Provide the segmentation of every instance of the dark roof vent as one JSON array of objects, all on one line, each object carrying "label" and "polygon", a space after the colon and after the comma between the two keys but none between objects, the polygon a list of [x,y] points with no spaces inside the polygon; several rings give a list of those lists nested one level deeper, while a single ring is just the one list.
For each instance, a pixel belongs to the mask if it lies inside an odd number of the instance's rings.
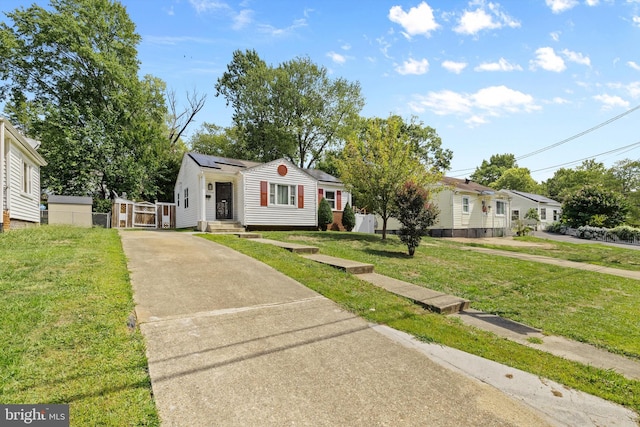
[{"label": "dark roof vent", "polygon": [[471,180],[469,178],[465,178],[465,184],[469,184]]}]

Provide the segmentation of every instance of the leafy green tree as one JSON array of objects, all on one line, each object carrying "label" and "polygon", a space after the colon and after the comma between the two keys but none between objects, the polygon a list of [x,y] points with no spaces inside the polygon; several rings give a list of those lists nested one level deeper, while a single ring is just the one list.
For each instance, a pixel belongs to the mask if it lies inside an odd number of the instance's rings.
[{"label": "leafy green tree", "polygon": [[[413,115],[408,122],[404,122],[402,132],[409,135],[411,143],[425,165],[427,169],[435,173],[443,173],[450,168],[450,164],[453,154],[452,150],[442,148],[442,143],[441,139],[434,128],[425,125]],[[398,115],[397,119],[402,120]]]},{"label": "leafy green tree", "polygon": [[471,177],[472,180],[482,185],[490,186],[499,179],[506,170],[518,167],[515,159],[515,155],[511,154],[495,154],[490,157],[489,161],[485,160],[482,161],[481,166],[477,167]]},{"label": "leafy green tree", "polygon": [[401,241],[407,245],[409,255],[414,256],[416,248],[419,246],[422,236],[427,234],[428,227],[432,225],[435,221],[439,212],[435,206],[429,202],[429,192],[421,185],[408,181],[403,185],[395,196],[393,212],[393,216],[399,220],[402,225],[399,231],[399,237]]},{"label": "leafy green tree", "polygon": [[393,115],[386,119],[378,118],[363,119],[352,135],[347,138],[343,156],[337,161],[341,179],[349,188],[361,207],[380,216],[382,220],[382,239],[386,239],[387,223],[392,214],[395,196],[403,184],[411,179],[415,184],[424,186],[437,181],[441,175],[427,170],[422,157],[423,153],[417,150],[410,134],[406,130],[406,123],[398,116]]},{"label": "leafy green tree", "polygon": [[326,198],[322,198],[319,204],[318,209],[318,225],[322,231],[327,231],[327,226],[333,222],[333,213],[330,205]]},{"label": "leafy green tree", "polygon": [[504,189],[513,190],[531,193],[538,193],[540,189],[539,184],[532,178],[528,168],[513,167],[504,171],[500,177],[489,186],[497,190]]},{"label": "leafy green tree", "polygon": [[343,209],[342,218],[342,224],[344,228],[348,231],[352,231],[356,224],[356,218],[351,205],[347,202]]},{"label": "leafy green tree", "polygon": [[5,14],[12,23],[0,23],[0,41],[3,47],[0,53],[0,94],[6,97],[8,117],[18,123],[27,134],[42,141],[40,152],[49,163],[42,171],[42,186],[58,194],[82,195],[108,198],[111,192],[126,193],[131,196],[159,196],[161,184],[156,169],[158,153],[168,149],[166,119],[167,111],[164,101],[164,83],[152,77],[138,78],[139,65],[136,47],[141,39],[121,2],[107,0],[51,0],[49,9],[34,5]]},{"label": "leafy green tree", "polygon": [[579,166],[574,169],[560,168],[554,174],[554,176],[543,183],[543,190],[549,197],[560,202],[565,201],[569,196],[574,194],[586,186],[600,186],[612,190],[616,189],[616,184],[615,179],[609,170],[605,168],[604,164],[593,160],[586,160]]},{"label": "leafy green tree", "polygon": [[577,227],[587,225],[610,228],[616,227],[624,222],[629,208],[624,198],[619,194],[601,187],[591,186],[586,186],[580,190],[575,194],[568,196],[562,206],[562,221],[571,227]]},{"label": "leafy green tree", "polygon": [[224,128],[214,124],[205,122],[201,126],[191,137],[189,141],[190,150],[203,154],[242,159],[248,159],[252,156],[246,155],[244,147],[241,143],[237,128],[233,127]]},{"label": "leafy green tree", "polygon": [[307,57],[297,58],[274,67],[267,65],[254,50],[238,51],[234,52],[233,57],[222,77],[216,83],[216,96],[223,96],[234,111],[233,120],[246,151],[246,158],[251,160],[268,161],[284,156],[302,167],[308,168],[321,158],[324,151],[337,145],[344,137],[364,104],[359,83],[351,83],[341,78],[331,79],[326,68],[316,65]]},{"label": "leafy green tree", "polygon": [[630,208],[628,218],[628,223],[637,227],[640,226],[640,160],[625,159],[615,163],[610,170],[611,173],[619,185],[618,189],[628,202]]}]

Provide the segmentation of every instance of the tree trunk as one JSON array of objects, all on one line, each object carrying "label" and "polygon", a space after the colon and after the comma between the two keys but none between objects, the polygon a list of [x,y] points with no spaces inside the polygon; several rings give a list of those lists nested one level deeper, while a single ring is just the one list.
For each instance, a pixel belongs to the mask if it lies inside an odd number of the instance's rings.
[{"label": "tree trunk", "polygon": [[387,218],[383,216],[382,220],[383,220],[382,236],[382,240],[386,240],[387,222],[388,218]]}]

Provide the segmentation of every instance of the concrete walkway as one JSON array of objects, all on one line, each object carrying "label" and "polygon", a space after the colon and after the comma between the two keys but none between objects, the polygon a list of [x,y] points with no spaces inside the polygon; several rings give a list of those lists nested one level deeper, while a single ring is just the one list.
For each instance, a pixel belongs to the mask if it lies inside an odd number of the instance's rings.
[{"label": "concrete walkway", "polygon": [[457,425],[635,425],[636,415],[631,411],[582,393],[570,393],[559,385],[539,380],[535,388],[527,380],[510,381],[509,397],[489,384],[520,377],[521,373],[494,363],[493,370],[471,363],[479,358],[439,346],[440,355],[432,355],[417,343],[387,328],[370,325],[323,297],[263,264],[223,246],[186,233],[121,231],[122,243],[127,256],[140,328],[145,338],[153,392],[163,425],[261,425]]}]

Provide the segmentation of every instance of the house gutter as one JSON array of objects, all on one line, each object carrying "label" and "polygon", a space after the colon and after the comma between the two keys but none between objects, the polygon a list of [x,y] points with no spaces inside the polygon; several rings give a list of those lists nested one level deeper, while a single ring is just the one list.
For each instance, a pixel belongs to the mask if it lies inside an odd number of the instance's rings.
[{"label": "house gutter", "polygon": [[5,122],[0,117],[0,233],[4,232],[4,203],[5,185],[4,180],[5,160],[4,156],[5,146]]}]

